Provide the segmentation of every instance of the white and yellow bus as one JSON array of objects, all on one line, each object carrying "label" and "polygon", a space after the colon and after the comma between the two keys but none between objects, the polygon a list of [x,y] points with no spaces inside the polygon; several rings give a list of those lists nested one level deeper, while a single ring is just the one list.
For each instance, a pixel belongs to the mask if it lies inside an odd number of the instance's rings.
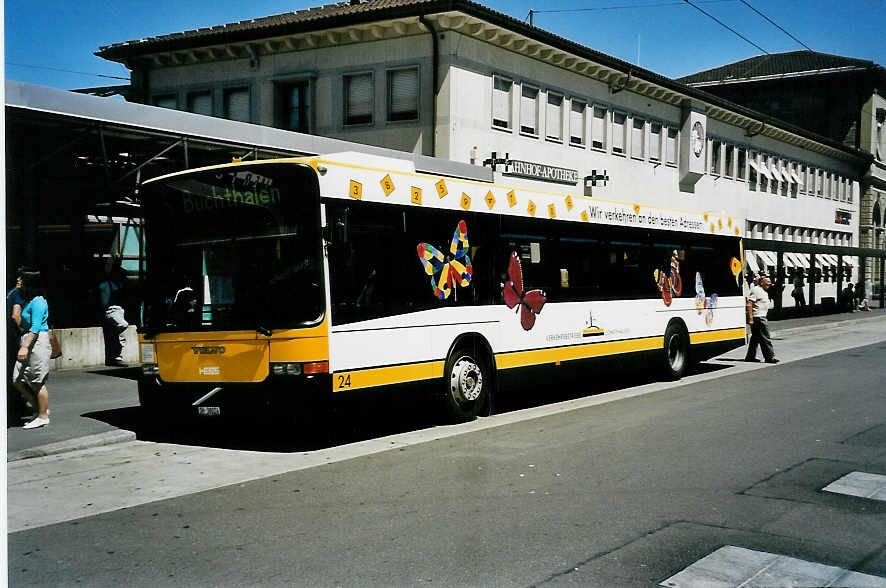
[{"label": "white and yellow bus", "polygon": [[230,414],[268,402],[282,402],[289,411],[311,406],[309,400],[338,392],[425,382],[436,394],[448,420],[466,420],[491,412],[493,395],[507,393],[509,382],[532,370],[593,369],[595,358],[616,358],[640,369],[656,368],[669,378],[680,378],[691,364],[745,344],[745,327],[740,220],[722,215],[677,211],[416,172],[411,162],[346,153],[324,157],[243,162],[185,171],[149,180],[141,188],[147,235],[147,284],[144,322],[140,336],[140,402],[159,416],[177,413]]}]

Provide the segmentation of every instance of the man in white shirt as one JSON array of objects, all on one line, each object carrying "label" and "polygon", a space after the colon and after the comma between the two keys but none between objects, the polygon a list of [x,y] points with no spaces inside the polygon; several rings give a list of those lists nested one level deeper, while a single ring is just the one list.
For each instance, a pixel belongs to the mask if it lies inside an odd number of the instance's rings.
[{"label": "man in white shirt", "polygon": [[760,346],[765,362],[774,364],[780,362],[775,356],[768,325],[767,316],[770,304],[770,300],[767,291],[772,284],[766,272],[762,271],[758,275],[760,284],[754,283],[751,287],[747,299],[748,320],[751,327],[751,337],[745,359],[748,362],[758,362],[756,355],[757,344]]}]

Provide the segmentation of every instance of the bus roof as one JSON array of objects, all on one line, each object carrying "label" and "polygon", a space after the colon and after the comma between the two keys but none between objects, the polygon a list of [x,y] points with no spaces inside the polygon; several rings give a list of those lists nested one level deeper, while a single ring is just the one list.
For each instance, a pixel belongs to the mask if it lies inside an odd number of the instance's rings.
[{"label": "bus roof", "polygon": [[505,186],[483,181],[449,176],[442,173],[417,172],[411,161],[349,151],[313,157],[301,157],[233,162],[176,172],[148,180],[147,184],[179,176],[213,169],[287,163],[307,165],[317,170],[322,197],[475,212],[639,228],[709,234],[736,238],[742,236],[743,220],[722,212],[703,212],[664,208],[636,202],[622,202],[524,187]]}]

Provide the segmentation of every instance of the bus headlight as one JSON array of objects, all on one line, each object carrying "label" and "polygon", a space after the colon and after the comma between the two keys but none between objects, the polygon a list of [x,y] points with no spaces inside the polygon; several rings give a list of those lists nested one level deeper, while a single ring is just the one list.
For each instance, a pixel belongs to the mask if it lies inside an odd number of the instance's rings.
[{"label": "bus headlight", "polygon": [[157,364],[142,364],[142,372],[144,376],[151,377],[155,377],[159,375],[159,370]]}]

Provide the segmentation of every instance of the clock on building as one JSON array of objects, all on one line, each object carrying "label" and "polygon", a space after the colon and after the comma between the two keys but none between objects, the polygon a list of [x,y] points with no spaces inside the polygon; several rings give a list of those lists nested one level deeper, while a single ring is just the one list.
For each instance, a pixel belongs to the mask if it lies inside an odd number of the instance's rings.
[{"label": "clock on building", "polygon": [[693,126],[691,132],[692,150],[696,157],[700,157],[703,150],[705,138],[705,134],[703,126],[700,121],[696,121]]}]

